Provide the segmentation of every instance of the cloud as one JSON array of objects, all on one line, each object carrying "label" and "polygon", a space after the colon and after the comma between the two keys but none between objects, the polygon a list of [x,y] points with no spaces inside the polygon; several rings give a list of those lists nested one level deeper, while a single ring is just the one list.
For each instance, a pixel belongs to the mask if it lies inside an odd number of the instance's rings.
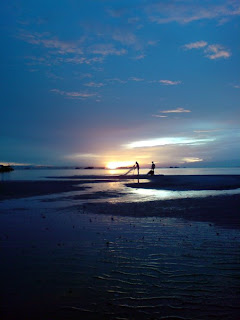
[{"label": "cloud", "polygon": [[112,39],[119,42],[124,45],[135,45],[137,43],[137,39],[135,35],[135,34],[132,33],[128,31],[124,30],[115,30],[112,34]]},{"label": "cloud", "polygon": [[158,44],[157,43],[160,41],[158,40],[154,40],[156,41],[152,40],[150,40],[146,43],[150,46],[154,46]]},{"label": "cloud", "polygon": [[102,63],[104,59],[102,58],[104,57],[95,57],[91,58],[81,57],[70,57],[72,58],[67,58],[63,59],[63,58],[58,59],[58,61],[59,61],[75,64],[90,64],[95,63],[97,62]]},{"label": "cloud", "polygon": [[204,51],[206,55],[206,57],[212,60],[218,59],[221,58],[227,59],[228,58],[231,56],[231,52],[228,50],[227,50],[222,46],[218,44],[213,44],[215,45],[209,45]]},{"label": "cloud", "polygon": [[143,78],[131,77],[127,80],[139,82],[140,82],[145,80]]},{"label": "cloud", "polygon": [[164,115],[153,114],[152,117],[161,118],[168,118],[166,117],[168,116]]},{"label": "cloud", "polygon": [[239,89],[240,89],[240,85],[235,85],[232,87]]},{"label": "cloud", "polygon": [[129,149],[140,148],[163,146],[172,145],[196,145],[203,144],[214,141],[216,139],[211,138],[199,139],[194,138],[178,137],[168,137],[166,138],[158,138],[149,140],[139,141],[132,142],[125,145],[124,146]]},{"label": "cloud", "polygon": [[190,110],[189,110],[182,108],[176,108],[178,109],[166,110],[160,111],[160,113],[188,113],[192,111]]},{"label": "cloud", "polygon": [[84,84],[85,86],[92,87],[100,88],[100,87],[104,86],[104,84],[100,82],[100,83],[93,82],[89,82],[89,83]]},{"label": "cloud", "polygon": [[201,2],[196,1],[194,2],[185,0],[179,1],[174,0],[170,2],[166,2],[158,1],[153,4],[146,5],[145,10],[149,17],[150,21],[160,24],[172,23],[175,22],[181,24],[187,24],[196,21],[206,20],[210,20],[214,19],[222,23],[226,22],[231,18],[240,15],[240,5],[238,1],[227,0],[223,1],[219,0],[217,4],[210,3],[207,1],[202,0]]},{"label": "cloud", "polygon": [[68,159],[76,160],[79,159],[85,159],[100,158],[101,156],[97,154],[87,153],[75,153],[77,154],[66,155],[65,158]]},{"label": "cloud", "polygon": [[91,97],[96,95],[96,93],[90,93],[74,91],[72,92],[63,91],[58,89],[52,89],[49,91],[63,96],[64,96],[68,98],[77,99],[83,99]]},{"label": "cloud", "polygon": [[132,18],[128,18],[128,23],[133,24],[139,21],[141,19],[138,17],[130,17]]},{"label": "cloud", "polygon": [[219,44],[208,44],[207,42],[203,41],[199,41],[187,44],[186,44],[182,47],[187,50],[196,49],[203,49],[203,53],[206,55],[204,56],[212,60],[223,58],[226,59],[230,57],[231,56],[231,52]]},{"label": "cloud", "polygon": [[135,60],[139,60],[144,59],[146,55],[142,54],[141,54],[139,55],[138,55],[132,58],[133,59]]},{"label": "cloud", "polygon": [[185,157],[181,160],[184,162],[191,163],[197,162],[201,162],[204,160],[202,158],[194,157]]},{"label": "cloud", "polygon": [[211,130],[196,130],[193,132],[198,133],[208,133],[222,131],[219,129],[213,129]]},{"label": "cloud", "polygon": [[112,55],[118,55],[116,56],[125,55],[127,52],[127,50],[123,48],[118,49],[116,48],[111,44],[98,44],[96,45],[95,45],[90,48],[90,52],[94,54],[97,54],[105,56]]},{"label": "cloud", "polygon": [[112,79],[107,79],[106,81],[114,83],[113,82],[123,83],[121,84],[127,83],[127,81],[119,79],[120,78],[110,78]]},{"label": "cloud", "polygon": [[51,38],[49,33],[32,33],[22,32],[19,36],[19,38],[31,44],[37,45],[41,45],[49,49],[54,49],[58,52],[57,53],[65,55],[66,54],[72,53],[83,54],[83,50],[78,45],[78,43],[59,40],[58,38]]},{"label": "cloud", "polygon": [[183,46],[185,49],[196,49],[203,48],[207,46],[207,42],[203,41],[198,41],[196,42],[190,43]]},{"label": "cloud", "polygon": [[177,81],[167,80],[159,80],[158,82],[164,85],[177,85],[183,83],[181,81]]},{"label": "cloud", "polygon": [[46,76],[51,79],[56,80],[63,80],[63,77],[57,75],[52,72],[46,72]]}]

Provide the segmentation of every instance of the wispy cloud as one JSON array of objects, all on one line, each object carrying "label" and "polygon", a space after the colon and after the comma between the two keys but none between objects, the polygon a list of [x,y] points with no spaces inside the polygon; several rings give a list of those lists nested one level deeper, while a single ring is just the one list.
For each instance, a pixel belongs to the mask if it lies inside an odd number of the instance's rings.
[{"label": "wispy cloud", "polygon": [[142,54],[138,55],[132,58],[134,60],[141,60],[145,58],[147,56],[145,54]]},{"label": "wispy cloud", "polygon": [[150,40],[146,43],[150,46],[153,46],[158,45],[156,44],[160,41],[158,40]]},{"label": "wispy cloud", "polygon": [[231,52],[230,51],[226,49],[222,46],[218,44],[213,44],[215,45],[209,45],[205,50],[206,57],[212,60],[218,59],[221,58],[227,59],[228,58],[231,56]]},{"label": "wispy cloud", "polygon": [[235,85],[232,87],[239,89],[240,89],[240,85]]},{"label": "wispy cloud", "polygon": [[177,137],[169,137],[165,138],[158,138],[149,140],[139,141],[132,142],[125,145],[124,146],[130,149],[137,148],[155,147],[157,146],[176,145],[196,145],[203,144],[214,141],[214,139],[213,138],[199,139],[195,138]]},{"label": "wispy cloud", "polygon": [[203,52],[206,58],[213,60],[222,58],[226,59],[230,57],[232,55],[231,54],[230,50],[227,49],[222,46],[223,45],[217,44],[208,44],[207,42],[203,41],[199,41],[187,44],[186,44],[182,47],[187,50],[196,49],[203,49]]},{"label": "wispy cloud", "polygon": [[112,39],[119,42],[124,45],[136,45],[137,41],[136,35],[131,32],[123,30],[117,29],[119,30],[114,30],[112,34]]},{"label": "wispy cloud", "polygon": [[96,93],[91,93],[75,91],[70,92],[66,91],[64,91],[57,89],[51,89],[50,92],[64,96],[68,98],[75,99],[83,99],[91,97],[96,96]]},{"label": "wispy cloud", "polygon": [[59,76],[52,72],[46,72],[46,76],[51,79],[56,80],[63,80],[63,77]]},{"label": "wispy cloud", "polygon": [[96,45],[95,45],[90,48],[89,49],[91,53],[95,54],[104,55],[102,56],[115,55],[119,56],[121,55],[125,55],[127,52],[127,50],[123,48],[116,48],[111,44],[98,44]]},{"label": "wispy cloud", "polygon": [[135,77],[131,77],[127,80],[138,82],[144,81],[144,79],[142,78]]},{"label": "wispy cloud", "polygon": [[79,159],[85,159],[100,158],[101,156],[97,154],[87,153],[76,153],[74,154],[66,155],[65,158],[68,159],[76,160]]},{"label": "wispy cloud", "polygon": [[184,45],[183,47],[186,49],[197,49],[206,47],[208,43],[205,41],[196,41],[198,42],[194,42]]},{"label": "wispy cloud", "polygon": [[139,22],[140,18],[138,17],[130,17],[132,18],[128,18],[128,23],[133,24]]},{"label": "wispy cloud", "polygon": [[159,80],[158,82],[164,85],[172,85],[170,86],[174,85],[178,85],[182,83],[181,81],[177,81],[167,80]]},{"label": "wispy cloud", "polygon": [[199,162],[201,162],[204,160],[202,158],[194,157],[185,157],[181,160],[184,162],[189,163]]},{"label": "wispy cloud", "polygon": [[104,83],[100,82],[98,83],[94,82],[90,82],[83,85],[90,87],[94,87],[99,88],[104,86]]},{"label": "wispy cloud", "polygon": [[208,133],[222,131],[219,129],[213,129],[211,130],[196,130],[193,132],[198,133]]},{"label": "wispy cloud", "polygon": [[75,56],[77,57],[65,58],[59,58],[58,61],[69,63],[76,64],[90,64],[98,62],[98,63],[102,63],[104,60],[104,58],[102,57],[93,57],[91,58],[81,57]]},{"label": "wispy cloud", "polygon": [[83,50],[79,47],[78,43],[59,40],[56,36],[55,38],[51,37],[49,33],[29,33],[22,31],[19,36],[24,41],[34,45],[41,45],[49,49],[54,49],[60,54],[67,54],[72,53],[83,54]]},{"label": "wispy cloud", "polygon": [[153,114],[152,117],[161,118],[168,118],[166,117],[168,116],[164,115]]},{"label": "wispy cloud", "polygon": [[124,84],[128,82],[127,81],[117,78],[110,78],[112,79],[107,79],[106,81],[114,83],[115,82]]},{"label": "wispy cloud", "polygon": [[173,109],[160,111],[160,113],[166,113],[164,114],[169,113],[190,113],[191,111],[192,110],[188,110],[183,108],[176,108],[178,109]]},{"label": "wispy cloud", "polygon": [[225,22],[234,17],[240,15],[240,5],[238,1],[227,0],[225,1],[220,1],[216,4],[204,1],[198,2],[193,2],[184,0],[182,1],[176,1],[166,2],[158,1],[155,3],[146,5],[145,9],[149,16],[150,21],[160,24],[163,24],[175,22],[182,24],[186,24],[190,23],[194,21],[209,20],[214,19],[221,23]]}]

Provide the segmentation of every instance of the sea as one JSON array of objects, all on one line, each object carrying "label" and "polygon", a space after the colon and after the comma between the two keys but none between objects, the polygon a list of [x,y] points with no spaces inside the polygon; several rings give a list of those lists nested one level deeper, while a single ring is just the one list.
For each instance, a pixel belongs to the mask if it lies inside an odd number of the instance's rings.
[{"label": "sea", "polygon": [[[57,177],[59,180],[59,177],[86,176],[107,176],[122,175],[126,173],[129,169],[116,169],[112,170],[108,169],[76,169],[70,168],[66,169],[58,168],[33,168],[31,169],[15,168],[15,170],[11,172],[5,173],[0,173],[0,180],[46,180],[50,177]],[[226,167],[222,168],[155,168],[155,175],[214,175],[240,175],[240,167]],[[146,174],[149,172],[149,168],[140,169],[140,174]]]}]

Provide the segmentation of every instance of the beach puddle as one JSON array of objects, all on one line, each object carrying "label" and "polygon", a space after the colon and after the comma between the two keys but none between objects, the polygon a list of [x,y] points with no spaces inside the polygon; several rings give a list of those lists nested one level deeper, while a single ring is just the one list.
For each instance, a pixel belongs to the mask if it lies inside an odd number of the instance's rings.
[{"label": "beach puddle", "polygon": [[144,201],[165,200],[183,199],[188,198],[202,198],[212,196],[210,197],[214,196],[233,195],[240,194],[240,188],[231,190],[198,190],[178,191],[166,190],[146,189],[142,188],[136,189],[138,188],[132,188],[134,189],[129,191],[135,196],[137,196],[138,200],[136,201]]},{"label": "beach puddle", "polygon": [[[42,208],[68,207],[70,205],[82,205],[86,203],[90,204],[93,203],[125,203],[144,202],[162,200],[172,200],[192,198],[200,198],[229,195],[236,195],[240,194],[240,188],[228,190],[189,190],[185,191],[165,190],[161,190],[138,187],[138,188],[127,187],[125,183],[130,181],[124,181],[104,182],[96,183],[87,181],[83,184],[79,184],[80,190],[78,191],[74,191],[58,193],[19,199],[5,200],[1,202],[1,208],[12,209],[21,207]],[[142,180],[143,184],[149,180]]]}]

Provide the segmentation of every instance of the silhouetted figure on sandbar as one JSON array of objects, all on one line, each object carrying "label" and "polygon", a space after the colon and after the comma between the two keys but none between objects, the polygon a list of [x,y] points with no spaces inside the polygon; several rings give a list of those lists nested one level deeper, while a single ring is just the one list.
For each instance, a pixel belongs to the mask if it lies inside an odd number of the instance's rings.
[{"label": "silhouetted figure on sandbar", "polygon": [[155,165],[153,161],[152,162],[151,168],[153,173],[151,174],[154,175]]},{"label": "silhouetted figure on sandbar", "polygon": [[151,169],[148,173],[148,175],[149,175],[153,176],[154,174],[155,165],[153,161],[152,162]]},{"label": "silhouetted figure on sandbar", "polygon": [[138,162],[136,160],[135,168],[137,169],[138,175],[139,177],[139,171],[140,167]]}]

